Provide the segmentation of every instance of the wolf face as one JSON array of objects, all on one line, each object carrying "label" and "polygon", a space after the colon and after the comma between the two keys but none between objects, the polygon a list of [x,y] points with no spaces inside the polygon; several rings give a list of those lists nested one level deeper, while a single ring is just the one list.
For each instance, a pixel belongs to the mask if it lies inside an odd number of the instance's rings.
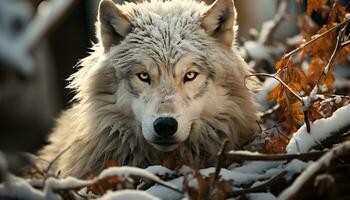
[{"label": "wolf face", "polygon": [[[230,99],[226,97],[231,91],[225,88],[220,79],[228,79],[227,73],[239,73],[235,68],[236,62],[227,69],[217,61],[230,52],[234,36],[235,11],[232,0],[219,0],[210,7],[190,1],[164,2],[161,9],[152,7],[147,4],[160,3],[159,1],[146,2],[141,8],[134,4],[127,4],[123,6],[118,6],[108,0],[103,0],[100,5],[99,14],[99,35],[102,42],[107,56],[106,60],[114,60],[111,64],[117,72],[126,92],[125,97],[130,103],[125,105],[125,107],[131,106],[134,119],[141,125],[142,134],[147,141],[159,150],[164,151],[171,151],[188,138],[195,120],[201,120],[201,115],[210,114],[220,114],[220,109],[213,103],[218,100],[224,105],[229,103]],[[192,4],[203,8],[195,8]],[[182,4],[181,8],[176,3]]]},{"label": "wolf face", "polygon": [[208,100],[208,96],[214,87],[212,83],[213,74],[200,63],[200,59],[194,59],[194,55],[184,55],[180,60],[166,68],[162,63],[157,68],[157,63],[152,63],[150,67],[137,66],[130,80],[130,86],[134,95],[132,98],[132,109],[135,115],[136,120],[142,125],[142,133],[146,140],[152,144],[159,150],[164,151],[168,151],[172,150],[188,138],[193,121],[200,118],[202,111]]},{"label": "wolf face", "polygon": [[[97,172],[103,169],[108,160],[115,160],[118,164],[143,167],[162,163],[170,151],[181,159],[188,158],[190,164],[199,167],[212,166],[216,161],[216,155],[224,139],[228,138],[228,149],[239,149],[252,135],[252,131],[255,127],[256,111],[252,96],[244,84],[244,76],[250,74],[250,68],[239,55],[234,44],[236,29],[235,23],[236,13],[232,0],[217,0],[211,6],[192,0],[174,0],[170,1],[152,0],[137,4],[131,3],[116,5],[110,0],[102,0],[99,7],[98,21],[96,25],[99,42],[95,45],[92,54],[80,62],[81,68],[71,78],[70,88],[76,90],[75,104],[58,119],[57,126],[50,138],[51,143],[41,151],[41,156],[47,160],[52,160],[67,145],[71,146],[56,163],[63,175],[72,175],[81,177],[92,171]],[[252,80],[247,79],[248,86],[252,89]]]}]

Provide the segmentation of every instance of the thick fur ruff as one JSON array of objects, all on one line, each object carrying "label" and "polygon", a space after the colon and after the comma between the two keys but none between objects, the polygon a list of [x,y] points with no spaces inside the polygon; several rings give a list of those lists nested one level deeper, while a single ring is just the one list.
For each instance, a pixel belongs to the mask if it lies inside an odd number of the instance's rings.
[{"label": "thick fur ruff", "polygon": [[[197,117],[192,118],[189,135],[171,154],[177,159],[188,158],[190,164],[200,168],[215,165],[217,153],[223,140],[227,138],[229,142],[228,147],[232,149],[239,149],[250,138],[255,128],[256,110],[252,95],[244,84],[244,77],[249,74],[250,69],[239,55],[234,44],[236,29],[234,22],[227,28],[220,26],[222,30],[218,30],[218,27],[210,29],[213,23],[221,23],[231,16],[220,15],[217,22],[203,21],[216,10],[208,12],[212,6],[190,0],[174,0],[172,1],[154,1],[137,4],[129,3],[118,6],[131,24],[130,29],[125,29],[127,35],[120,31],[120,36],[124,37],[116,42],[118,37],[108,37],[101,13],[97,26],[97,34],[100,42],[94,46],[91,55],[81,61],[79,71],[70,78],[70,88],[76,92],[73,106],[62,114],[57,121],[57,125],[49,139],[50,144],[46,146],[39,152],[39,156],[45,160],[52,161],[60,152],[65,151],[54,164],[54,169],[61,172],[63,176],[71,175],[78,177],[83,177],[92,173],[97,173],[105,167],[107,162],[112,160],[121,165],[129,165],[141,167],[162,164],[169,152],[159,151],[145,140],[142,130],[142,125],[138,119],[140,114],[133,110],[140,97],[130,87],[130,80],[125,74],[123,70],[128,70],[128,66],[135,65],[133,58],[143,61],[148,59],[158,63],[164,68],[174,66],[185,55],[191,55],[200,59],[212,74],[207,80],[205,90],[193,99],[188,98],[189,103],[188,112],[194,107],[200,111]],[[255,84],[253,79],[247,79],[248,87],[252,88]],[[147,102],[151,101],[162,95],[157,93],[150,97]],[[233,4],[232,0],[222,0],[217,2]],[[229,38],[217,31],[228,31]],[[233,8],[233,19],[235,21],[235,12]],[[214,8],[220,10],[218,6]]]}]

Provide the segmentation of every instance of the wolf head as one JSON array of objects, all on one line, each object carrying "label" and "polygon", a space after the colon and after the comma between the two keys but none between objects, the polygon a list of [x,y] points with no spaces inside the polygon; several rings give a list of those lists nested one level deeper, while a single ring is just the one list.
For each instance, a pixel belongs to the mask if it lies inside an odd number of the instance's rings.
[{"label": "wolf head", "polygon": [[[218,142],[224,137],[228,137],[236,146],[249,135],[250,128],[255,119],[254,108],[249,92],[244,85],[244,76],[249,73],[249,68],[237,53],[234,43],[237,29],[235,24],[236,16],[233,0],[217,0],[210,6],[190,0],[181,0],[165,1],[155,0],[138,4],[128,3],[121,5],[116,5],[110,0],[102,0],[99,6],[97,33],[99,50],[91,60],[82,63],[91,67],[82,68],[74,78],[72,86],[78,89],[78,99],[88,102],[94,99],[95,115],[104,130],[108,126],[120,126],[118,121],[133,121],[132,130],[137,136],[142,135],[145,140],[160,151],[170,151],[174,149],[186,140],[194,141],[205,137]],[[92,66],[86,62],[95,62]]]}]

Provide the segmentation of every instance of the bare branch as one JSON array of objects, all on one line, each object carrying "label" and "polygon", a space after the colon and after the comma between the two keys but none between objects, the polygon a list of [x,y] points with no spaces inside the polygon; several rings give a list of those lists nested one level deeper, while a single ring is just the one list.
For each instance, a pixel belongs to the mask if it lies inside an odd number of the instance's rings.
[{"label": "bare branch", "polygon": [[72,146],[69,146],[67,147],[57,155],[56,156],[52,161],[50,161],[47,167],[44,172],[48,173],[51,168],[56,161],[68,150],[70,150],[68,149]]},{"label": "bare branch", "polygon": [[245,79],[252,76],[263,76],[273,78],[279,82],[281,84],[294,96],[301,102],[303,102],[302,98],[293,90],[282,80],[278,77],[277,78],[277,74],[281,71],[277,71],[275,74],[261,73],[256,73],[248,75],[245,76]]},{"label": "bare branch", "polygon": [[221,147],[218,153],[218,159],[215,171],[214,182],[214,183],[218,180],[221,168],[225,158],[225,150],[227,146],[228,142],[228,139],[225,139],[223,142]]},{"label": "bare branch", "polygon": [[323,77],[327,77],[328,74],[331,68],[337,53],[341,48],[341,41],[344,35],[345,31],[345,29],[349,23],[349,21],[348,21],[341,26],[340,25],[341,30],[337,33],[336,44],[329,60],[323,71],[319,77],[317,83],[314,87],[310,94],[305,98],[303,98],[303,106],[304,120],[306,124],[307,132],[309,132],[310,134],[311,128],[309,118],[309,110],[312,104],[316,99],[317,101],[317,94],[319,87],[319,85]]},{"label": "bare branch", "polygon": [[267,110],[262,113],[259,113],[259,118],[263,118],[267,116],[272,114],[280,108],[280,106],[281,105],[277,104],[275,105],[271,108]]},{"label": "bare branch", "polygon": [[299,47],[284,55],[283,58],[285,58],[289,57],[293,55],[302,49],[319,39],[325,35],[331,32],[336,30],[340,27],[341,27],[347,23],[349,23],[350,19],[347,19],[337,25],[318,35],[305,43],[301,44]]}]

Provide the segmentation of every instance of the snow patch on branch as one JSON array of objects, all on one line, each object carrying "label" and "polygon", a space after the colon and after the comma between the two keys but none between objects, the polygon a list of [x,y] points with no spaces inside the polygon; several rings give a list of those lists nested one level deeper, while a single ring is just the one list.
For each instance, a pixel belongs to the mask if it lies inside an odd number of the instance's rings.
[{"label": "snow patch on branch", "polygon": [[279,195],[278,199],[284,200],[287,199],[291,199],[304,185],[311,177],[321,169],[325,167],[326,168],[330,166],[332,160],[348,152],[350,152],[350,141],[347,141],[335,147],[328,152],[317,161],[313,163],[299,176],[297,178],[290,187],[289,187],[285,190]]},{"label": "snow patch on branch", "polygon": [[[45,196],[43,192],[33,188],[28,182],[21,178],[15,177],[17,176],[10,175],[7,180],[5,184],[0,184],[0,196],[1,198],[16,199],[37,200],[46,200]],[[58,198],[53,198],[56,199]]]},{"label": "snow patch on branch", "polygon": [[145,169],[147,171],[153,174],[160,175],[160,176],[169,175],[175,174],[175,172],[165,167],[158,165],[156,166],[150,166]]},{"label": "snow patch on branch", "polygon": [[248,199],[253,200],[277,200],[277,199],[273,194],[269,193],[254,193],[250,194],[247,194]]},{"label": "snow patch on branch", "polygon": [[126,200],[124,199],[131,200],[160,200],[160,199],[152,195],[151,195],[144,191],[126,190],[122,190],[124,191],[110,192],[108,193],[103,196],[103,197],[97,199],[100,200]]},{"label": "snow patch on branch", "polygon": [[350,125],[350,105],[348,105],[338,109],[331,117],[324,119],[318,120],[311,124],[311,131],[309,134],[306,129],[306,125],[304,125],[294,134],[286,148],[287,154],[304,153],[309,152],[313,147],[319,143],[319,141],[323,140],[331,136],[334,132],[338,131],[343,128]]}]

